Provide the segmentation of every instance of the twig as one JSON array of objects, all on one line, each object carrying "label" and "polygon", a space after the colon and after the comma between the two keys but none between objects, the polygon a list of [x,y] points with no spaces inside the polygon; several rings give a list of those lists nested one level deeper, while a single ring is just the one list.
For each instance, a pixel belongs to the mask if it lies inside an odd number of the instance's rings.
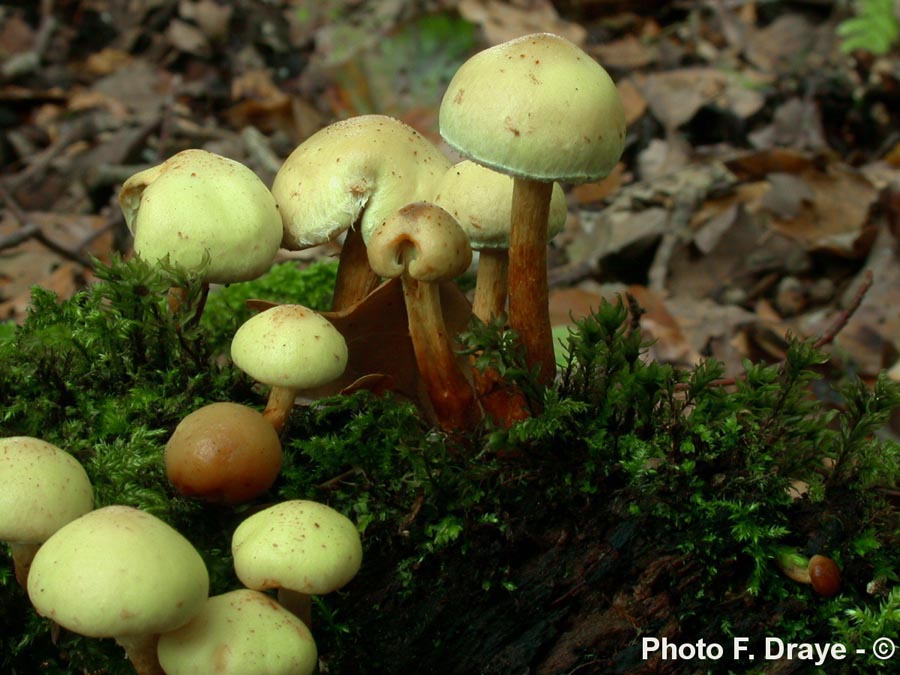
[{"label": "twig", "polygon": [[[867,270],[858,289],[847,308],[838,313],[825,333],[814,342],[813,347],[818,350],[831,343],[846,325],[851,317],[858,309],[867,293],[873,284],[874,278],[871,270]],[[732,386],[738,381],[739,377],[730,377],[712,381],[709,386],[719,387]]]},{"label": "twig", "polygon": [[848,307],[836,316],[828,330],[814,343],[814,347],[818,349],[832,342],[840,331],[845,327],[851,317],[858,309],[867,293],[873,284],[874,280],[873,274],[871,270],[866,270],[863,280]]},{"label": "twig", "polygon": [[27,240],[33,238],[52,251],[65,258],[76,262],[87,268],[92,266],[90,259],[81,253],[81,247],[77,250],[71,250],[47,237],[40,227],[31,222],[28,215],[15,200],[6,187],[0,184],[0,199],[5,203],[8,210],[20,226],[18,231],[0,241],[0,250],[14,246]]}]

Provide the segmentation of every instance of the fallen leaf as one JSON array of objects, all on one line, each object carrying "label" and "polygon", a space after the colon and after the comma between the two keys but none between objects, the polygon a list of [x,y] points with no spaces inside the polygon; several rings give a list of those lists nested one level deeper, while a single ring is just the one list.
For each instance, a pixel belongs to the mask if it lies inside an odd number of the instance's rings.
[{"label": "fallen leaf", "polygon": [[510,2],[502,2],[498,0],[461,0],[458,5],[458,10],[465,19],[480,26],[489,45],[495,45],[528,34],[539,32],[551,32],[566,38],[577,44],[583,44],[587,32],[581,25],[561,19],[552,3],[547,0],[514,0]]},{"label": "fallen leaf", "polygon": [[714,106],[732,113],[740,119],[746,119],[760,110],[765,103],[765,97],[758,89],[748,86],[748,81],[766,81],[762,75],[749,73],[736,74],[710,67],[691,67],[635,76],[634,82],[648,103],[651,113],[667,130],[673,130],[692,120],[699,110],[706,106]]}]

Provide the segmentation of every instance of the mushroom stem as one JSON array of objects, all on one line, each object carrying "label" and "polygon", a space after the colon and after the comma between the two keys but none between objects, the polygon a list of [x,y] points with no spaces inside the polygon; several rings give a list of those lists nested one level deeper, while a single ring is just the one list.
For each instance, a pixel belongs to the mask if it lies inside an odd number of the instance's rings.
[{"label": "mushroom stem", "polygon": [[506,306],[506,301],[508,290],[507,280],[509,261],[507,249],[482,249],[479,254],[478,268],[472,310],[474,315],[485,323],[489,323],[504,313]]},{"label": "mushroom stem", "polygon": [[14,565],[15,575],[18,582],[23,588],[27,588],[27,579],[30,568],[35,555],[40,547],[40,544],[11,542],[9,545],[11,552]]},{"label": "mushroom stem", "polygon": [[347,230],[340,256],[331,309],[335,311],[340,311],[353,305],[365,297],[378,286],[380,279],[372,270],[369,264],[366,248],[360,227],[357,225]]},{"label": "mushroom stem", "polygon": [[445,429],[452,430],[472,429],[479,421],[473,390],[460,368],[443,320],[438,283],[418,281],[405,270],[402,278],[410,335],[414,348],[417,365],[439,424]]},{"label": "mushroom stem", "polygon": [[553,183],[520,178],[515,178],[512,204],[509,255],[509,324],[518,334],[525,351],[526,362],[529,368],[539,367],[538,381],[542,384],[550,384],[554,378],[556,369],[551,326],[549,314],[549,294],[547,269],[548,224],[549,208]]},{"label": "mushroom stem", "polygon": [[148,635],[120,636],[115,640],[125,651],[128,658],[138,675],[166,675],[159,662],[157,654],[157,645],[159,636],[155,634]]},{"label": "mushroom stem", "polygon": [[305,624],[308,628],[312,629],[312,597],[311,595],[288,589],[283,588],[279,588],[277,594],[278,601],[282,606],[293,614]]},{"label": "mushroom stem", "polygon": [[262,414],[265,419],[269,422],[278,434],[282,432],[295,401],[297,393],[295,389],[287,387],[272,386],[269,393],[266,407]]}]

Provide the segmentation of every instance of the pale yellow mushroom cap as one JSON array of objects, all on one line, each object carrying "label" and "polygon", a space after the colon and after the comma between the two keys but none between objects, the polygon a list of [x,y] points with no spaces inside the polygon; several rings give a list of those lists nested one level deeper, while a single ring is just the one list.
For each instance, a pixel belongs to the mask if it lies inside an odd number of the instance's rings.
[{"label": "pale yellow mushroom cap", "polygon": [[299,305],[286,304],[273,307],[253,316],[241,325],[234,335],[231,346],[232,360],[238,367],[257,381],[268,385],[294,389],[309,389],[332,382],[343,374],[348,360],[348,349],[344,337],[327,319],[312,310]]},{"label": "pale yellow mushroom cap", "polygon": [[183,627],[160,636],[157,651],[160,664],[168,675],[194,675],[198,674],[235,675],[311,675],[317,666],[317,647],[309,630],[303,622],[267,595],[254,590],[240,589],[209,598],[201,611]]},{"label": "pale yellow mushroom cap", "polygon": [[138,256],[152,263],[168,257],[171,262],[187,269],[197,269],[207,254],[211,260],[205,280],[211,283],[232,283],[256,278],[270,268],[281,241],[282,227],[274,197],[254,172],[239,162],[199,149],[181,151],[161,164],[135,174],[124,183],[119,195],[119,201],[128,227],[134,235],[134,249]]},{"label": "pale yellow mushroom cap", "polygon": [[435,145],[411,127],[391,117],[380,115],[363,115],[334,123],[315,133],[293,151],[276,175],[272,188],[284,225],[283,245],[289,249],[299,249],[326,243],[356,223],[361,227],[364,238],[392,212],[406,204],[430,196],[435,184],[450,166],[450,162]]},{"label": "pale yellow mushroom cap", "polygon": [[84,469],[74,457],[56,446],[36,438],[19,436],[0,439],[0,527],[0,541],[30,544],[42,543],[61,527],[94,508],[92,486]]},{"label": "pale yellow mushroom cap", "polygon": [[309,595],[325,594],[341,588],[353,578],[359,569],[362,561],[362,545],[356,526],[344,515],[324,504],[306,500],[291,500],[276,504],[245,519],[235,530],[232,541],[232,552],[236,574],[243,584],[255,590],[283,588]]},{"label": "pale yellow mushroom cap", "polygon": [[411,277],[420,281],[429,282],[452,279],[466,271],[472,259],[472,250],[467,236],[455,219],[446,210],[430,202],[416,202],[405,206],[391,215],[374,230],[369,240],[367,252],[370,265],[377,274],[391,278],[400,276],[405,268]]},{"label": "pale yellow mushroom cap", "polygon": [[108,506],[90,512],[65,525],[45,542],[35,556],[28,578],[28,595],[37,612],[70,630],[90,637],[113,637],[155,634],[181,627],[201,609],[208,595],[209,579],[204,561],[190,542],[169,525],[152,515],[129,506]]},{"label": "pale yellow mushroom cap", "polygon": [[[472,249],[508,249],[511,218],[511,210],[514,181],[512,177],[468,160],[463,160],[448,170],[438,184],[432,201],[446,210],[455,218],[470,239]],[[560,184],[554,184],[550,206],[548,240],[560,232],[564,226],[568,214],[565,194]]]},{"label": "pale yellow mushroom cap", "polygon": [[440,133],[448,144],[467,157],[490,168],[513,176],[537,180],[583,183],[607,176],[623,152],[626,125],[623,105],[612,79],[597,62],[572,42],[553,34],[539,33],[518,38],[477,53],[463,64],[454,75],[442,100],[439,115]]}]

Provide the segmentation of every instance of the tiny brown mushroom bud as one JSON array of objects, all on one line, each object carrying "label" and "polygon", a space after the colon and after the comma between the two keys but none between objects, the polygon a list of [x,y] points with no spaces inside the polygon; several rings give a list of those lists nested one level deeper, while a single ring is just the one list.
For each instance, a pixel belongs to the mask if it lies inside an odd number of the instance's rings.
[{"label": "tiny brown mushroom bud", "polygon": [[178,425],[170,438],[165,450],[165,463],[168,479],[183,496],[194,496],[211,501],[234,504],[251,500],[266,491],[274,482],[280,470],[282,459],[282,449],[278,434],[262,414],[249,407],[229,402],[220,402],[205,406],[186,416]]},{"label": "tiny brown mushroom bud", "polygon": [[841,581],[841,574],[839,568],[833,559],[823,555],[818,554],[811,557],[808,566],[810,582],[813,588],[818,594],[829,598],[834,596],[840,591]]}]

